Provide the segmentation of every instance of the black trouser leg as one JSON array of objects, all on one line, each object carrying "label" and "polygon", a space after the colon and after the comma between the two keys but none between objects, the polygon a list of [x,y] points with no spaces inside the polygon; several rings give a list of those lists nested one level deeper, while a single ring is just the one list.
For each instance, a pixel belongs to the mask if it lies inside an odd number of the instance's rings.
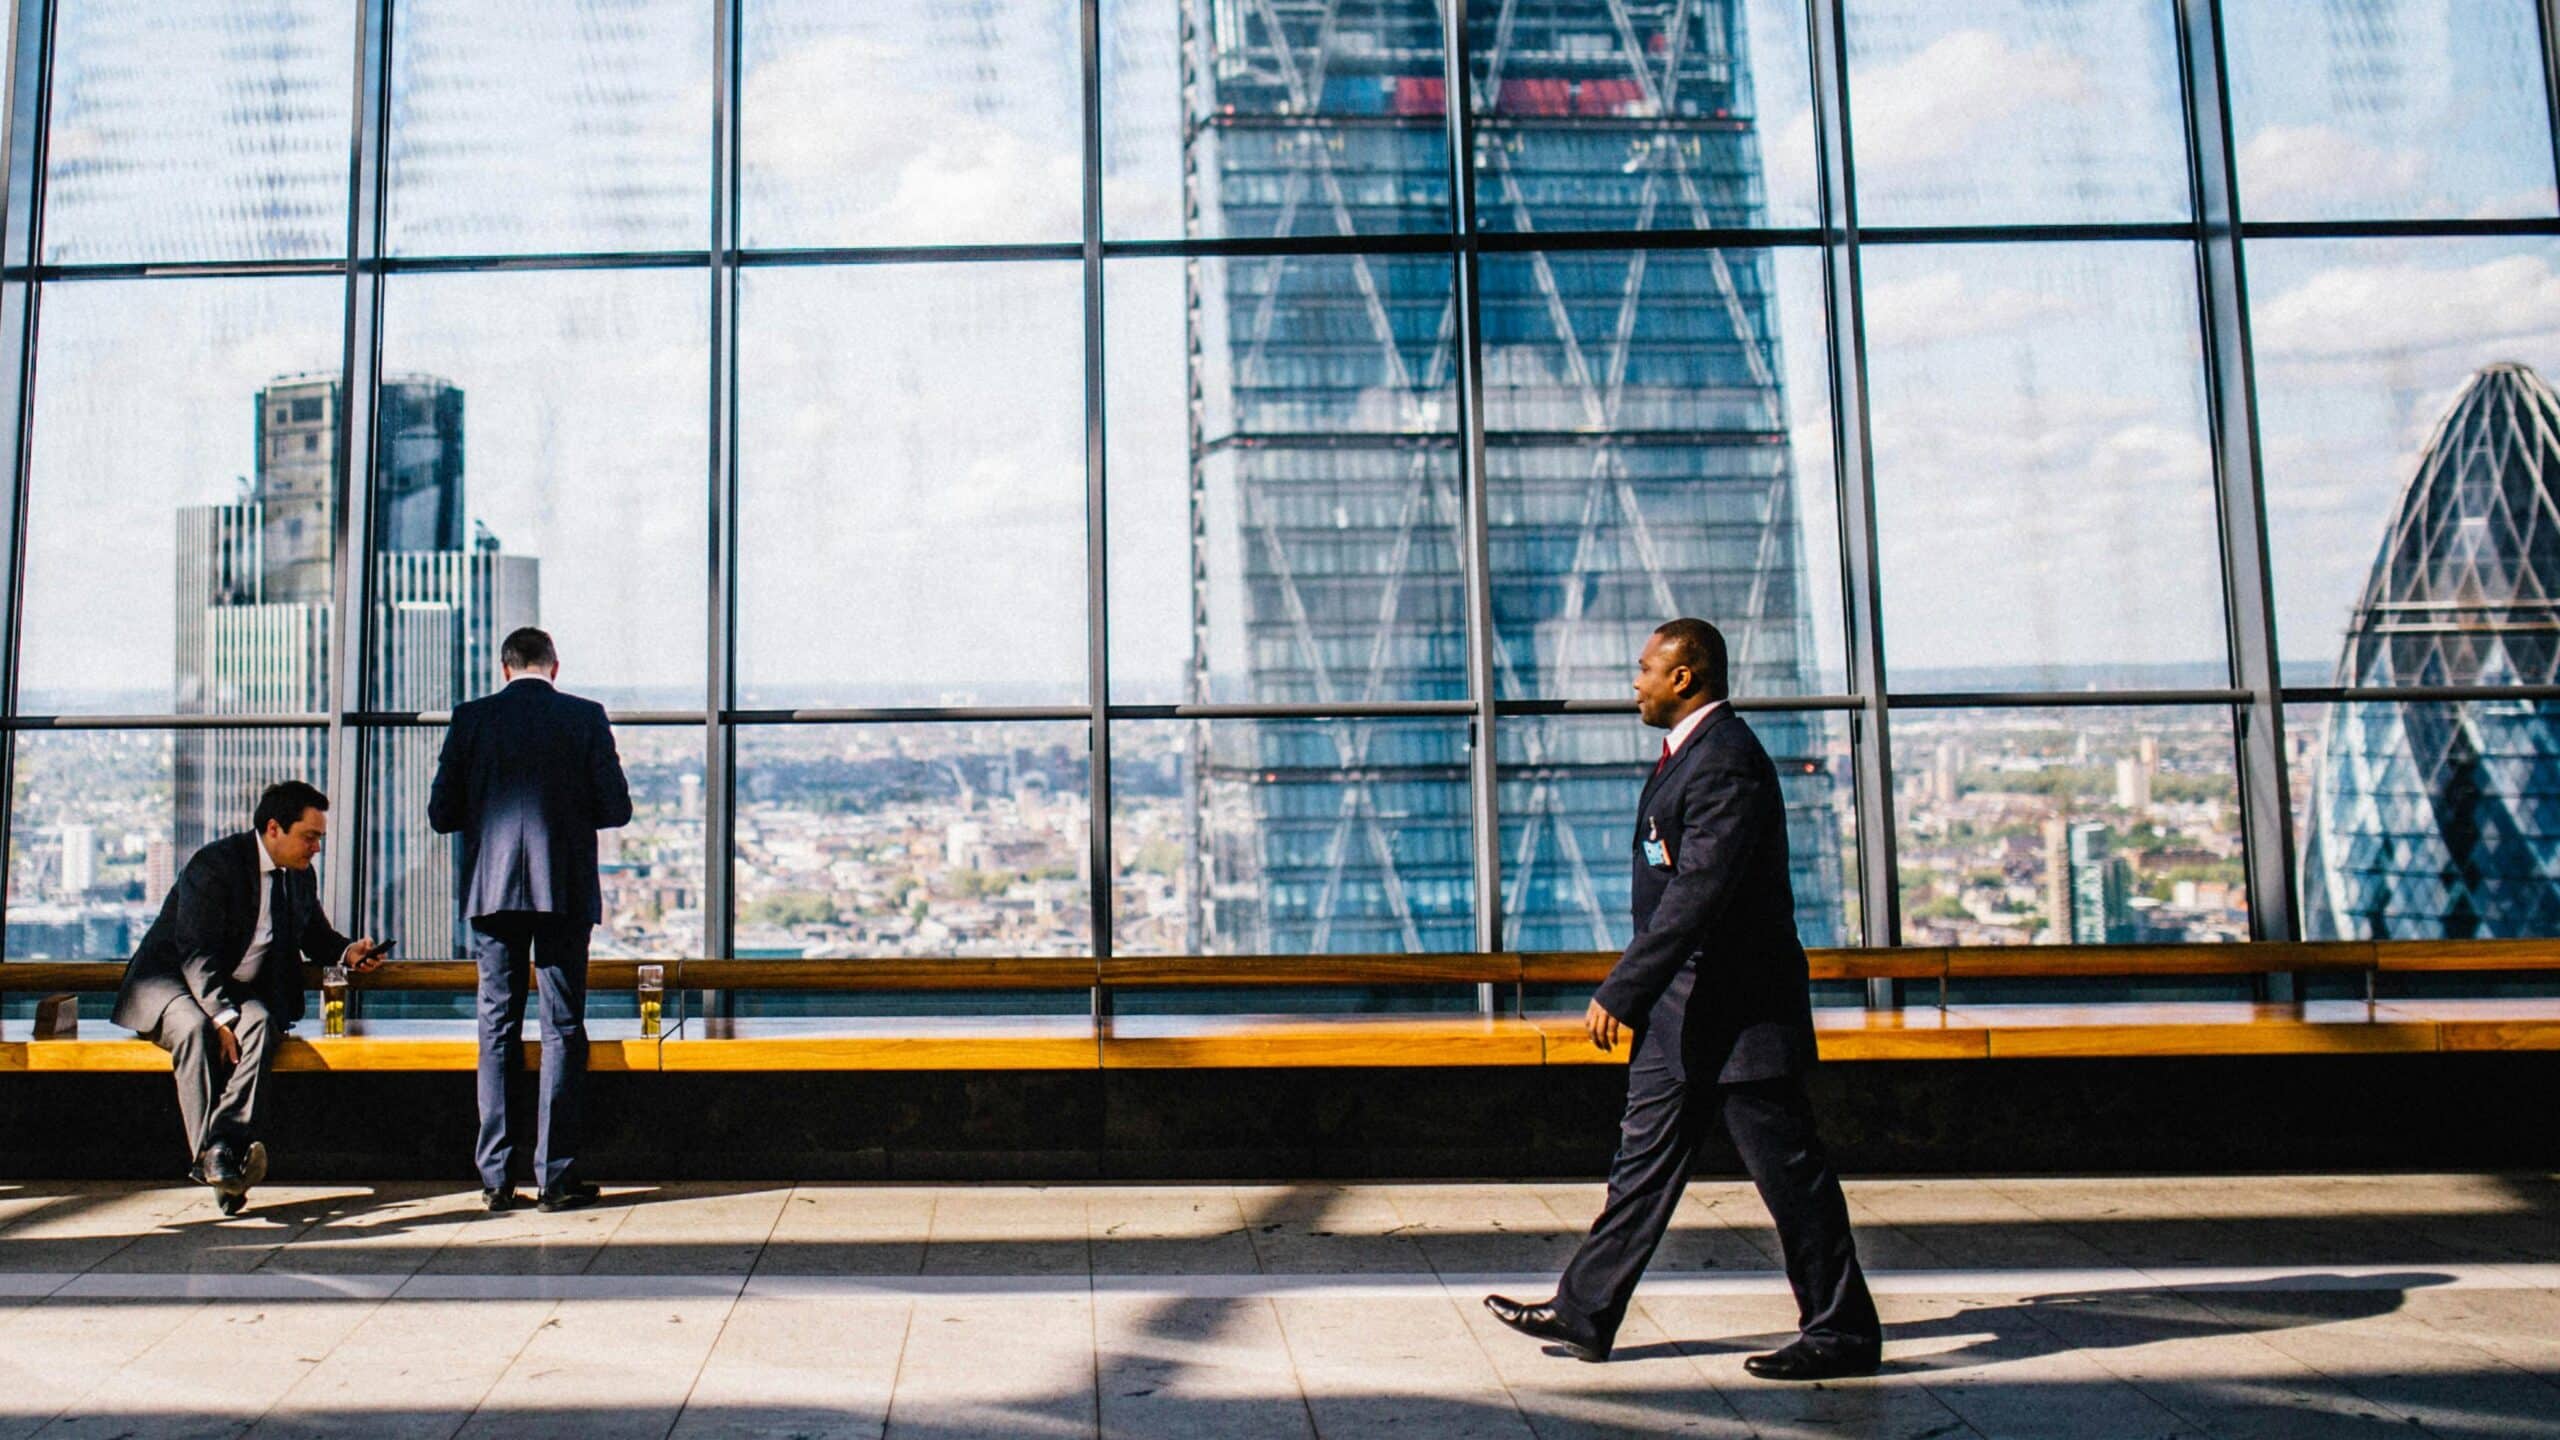
[{"label": "black trouser leg", "polygon": [[1663,1237],[1688,1182],[1696,1150],[1698,1125],[1690,1113],[1690,1093],[1675,1050],[1681,1027],[1656,1024],[1635,1038],[1620,1145],[1612,1164],[1605,1206],[1560,1278],[1555,1304],[1561,1315],[1584,1326],[1603,1348],[1612,1343],[1644,1270]]},{"label": "black trouser leg", "polygon": [[545,1192],[555,1192],[572,1179],[581,1128],[584,1080],[587,1072],[588,1041],[584,1023],[590,927],[579,920],[558,919],[547,921],[536,933],[534,948],[534,979],[539,988],[544,1031],[540,1066],[540,1130],[535,1159],[537,1179]]},{"label": "black trouser leg", "polygon": [[1805,1340],[1818,1348],[1871,1347],[1880,1342],[1880,1322],[1855,1253],[1845,1196],[1820,1141],[1801,1077],[1788,1077],[1721,1088],[1724,1122],[1777,1228],[1789,1281],[1799,1305],[1799,1324]]},{"label": "black trouser leg", "polygon": [[509,1110],[510,1079],[522,1066],[521,1030],[527,1000],[531,942],[530,928],[509,916],[473,921],[474,950],[479,973],[477,1008],[478,1036],[477,1096],[480,1120],[475,1160],[484,1189],[503,1189],[509,1186],[514,1142]]}]

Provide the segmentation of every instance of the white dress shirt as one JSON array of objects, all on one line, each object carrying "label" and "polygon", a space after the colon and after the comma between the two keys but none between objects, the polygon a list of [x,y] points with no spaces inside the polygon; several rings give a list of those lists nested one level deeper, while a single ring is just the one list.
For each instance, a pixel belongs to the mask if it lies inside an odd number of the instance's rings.
[{"label": "white dress shirt", "polygon": [[[274,917],[272,913],[273,887],[272,876],[281,868],[270,853],[261,834],[254,837],[258,863],[256,891],[258,898],[257,920],[247,947],[233,973],[233,978],[244,983],[253,982],[260,973],[274,934]],[[240,1017],[237,1007],[227,1007],[214,1018],[216,1025],[228,1028]]]},{"label": "white dress shirt", "polygon": [[1677,754],[1690,737],[1705,721],[1726,704],[1722,699],[1703,706],[1680,721],[1671,731],[1666,740],[1665,761]]}]

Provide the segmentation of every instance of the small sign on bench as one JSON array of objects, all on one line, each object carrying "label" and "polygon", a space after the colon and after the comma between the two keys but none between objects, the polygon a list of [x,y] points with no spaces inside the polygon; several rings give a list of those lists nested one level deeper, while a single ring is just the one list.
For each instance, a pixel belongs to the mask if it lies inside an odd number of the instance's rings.
[{"label": "small sign on bench", "polygon": [[65,991],[45,997],[38,1002],[35,1013],[33,1035],[38,1040],[63,1039],[77,1039],[79,1031],[78,996]]}]

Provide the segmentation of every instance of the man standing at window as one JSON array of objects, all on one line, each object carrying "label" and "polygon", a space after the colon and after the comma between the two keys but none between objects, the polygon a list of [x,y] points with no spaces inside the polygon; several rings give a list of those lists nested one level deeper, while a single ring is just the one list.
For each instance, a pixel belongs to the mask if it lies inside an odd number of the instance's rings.
[{"label": "man standing at window", "polygon": [[259,1098],[280,1034],[305,1013],[304,959],[368,972],[380,963],[384,946],[339,935],[321,913],[312,866],[325,844],[328,800],[307,782],[287,781],[267,788],[253,811],[253,829],[205,845],[187,862],[127,969],[110,1018],[169,1051],[192,1164],[187,1178],[214,1187],[223,1214],[236,1215],[268,1169]]},{"label": "man standing at window", "polygon": [[1586,1010],[1586,1031],[1601,1051],[1631,1040],[1628,1099],[1603,1209],[1549,1301],[1531,1304],[1491,1295],[1484,1302],[1503,1323],[1590,1362],[1606,1360],[1633,1293],[1683,1194],[1702,1133],[1720,1117],[1775,1222],[1799,1314],[1800,1338],[1774,1353],[1747,1357],[1746,1370],[1765,1379],[1816,1380],[1875,1373],[1880,1361],[1880,1323],[1858,1263],[1842,1189],[1818,1138],[1802,1078],[1815,1059],[1806,959],[1795,926],[1783,798],[1773,763],[1729,703],[1727,648],[1719,631],[1702,620],[1679,618],[1656,629],[1642,652],[1634,684],[1643,723],[1670,732],[1639,804],[1633,875],[1634,937]]},{"label": "man standing at window", "polygon": [[429,819],[434,831],[464,836],[463,914],[472,929],[478,970],[478,1164],[487,1209],[502,1212],[525,1204],[510,1177],[517,1136],[508,1101],[509,1077],[520,1068],[528,980],[539,989],[543,1022],[535,1165],[540,1208],[547,1212],[592,1204],[598,1192],[574,1173],[587,1046],[584,1012],[590,933],[601,917],[596,831],[628,824],[633,807],[603,707],[555,689],[559,661],[551,636],[528,626],[506,636],[501,649],[504,688],[455,710],[429,796]]}]

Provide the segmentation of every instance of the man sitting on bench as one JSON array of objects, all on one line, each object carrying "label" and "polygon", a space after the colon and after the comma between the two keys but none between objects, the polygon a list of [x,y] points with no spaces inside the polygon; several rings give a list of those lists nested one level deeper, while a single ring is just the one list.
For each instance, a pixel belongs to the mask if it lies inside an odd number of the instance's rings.
[{"label": "man sitting on bench", "polygon": [[367,972],[379,964],[386,948],[368,939],[351,942],[331,928],[320,909],[312,867],[325,842],[328,802],[319,789],[289,780],[266,789],[254,810],[254,829],[207,844],[188,861],[128,967],[111,1018],[170,1052],[191,1161],[188,1179],[214,1187],[223,1214],[236,1215],[268,1166],[260,1129],[259,1094],[281,1032],[304,1013],[303,957]]}]

